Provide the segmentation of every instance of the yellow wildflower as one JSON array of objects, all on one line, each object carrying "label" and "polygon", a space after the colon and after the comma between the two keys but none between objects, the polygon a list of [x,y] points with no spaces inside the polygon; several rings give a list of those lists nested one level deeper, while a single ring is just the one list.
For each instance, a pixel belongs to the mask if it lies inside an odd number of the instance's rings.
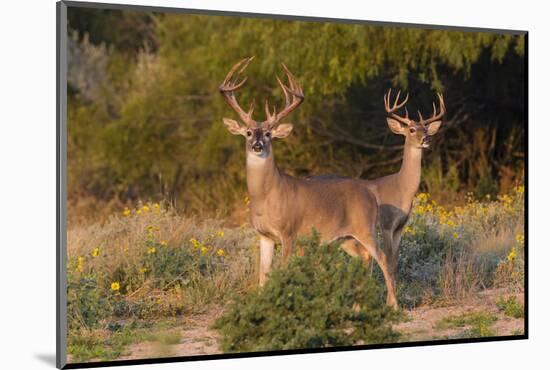
[{"label": "yellow wildflower", "polygon": [[96,257],[99,256],[100,252],[100,248],[98,247],[97,247],[93,249],[91,253],[92,257]]},{"label": "yellow wildflower", "polygon": [[459,234],[456,232],[453,233],[453,238],[458,239],[459,238]]},{"label": "yellow wildflower", "polygon": [[160,209],[160,207],[159,203],[154,203],[153,206],[155,209]]},{"label": "yellow wildflower", "polygon": [[154,247],[150,247],[147,252],[148,254],[152,254],[156,253],[156,248]]},{"label": "yellow wildflower", "polygon": [[512,248],[512,249],[508,255],[507,258],[509,262],[513,262],[517,256],[517,252],[516,252],[515,248]]},{"label": "yellow wildflower", "polygon": [[189,240],[190,242],[193,246],[193,247],[198,248],[200,246],[200,242],[196,239],[194,238],[192,238]]},{"label": "yellow wildflower", "polygon": [[140,210],[139,208],[136,212],[137,215],[140,215],[142,212],[141,208]]},{"label": "yellow wildflower", "polygon": [[405,226],[404,230],[404,234],[409,234],[414,236],[416,234],[415,230],[411,227],[409,226]]},{"label": "yellow wildflower", "polygon": [[524,192],[524,186],[518,186],[514,189],[517,194],[523,194]]},{"label": "yellow wildflower", "polygon": [[160,230],[158,227],[152,226],[148,226],[146,229],[149,236],[150,237],[152,237],[154,232]]},{"label": "yellow wildflower", "polygon": [[205,246],[202,246],[200,249],[201,254],[206,254],[208,250]]},{"label": "yellow wildflower", "polygon": [[143,212],[147,213],[147,212],[151,211],[150,210],[149,206],[145,205],[142,207]]},{"label": "yellow wildflower", "polygon": [[161,247],[162,246],[166,246],[167,244],[167,242],[163,240],[160,242]]},{"label": "yellow wildflower", "polygon": [[126,217],[130,216],[131,212],[128,208],[125,208],[123,212],[123,216]]},{"label": "yellow wildflower", "polygon": [[220,237],[223,237],[224,236],[224,232],[225,231],[221,230],[216,234]]},{"label": "yellow wildflower", "polygon": [[456,225],[454,222],[455,221],[449,220],[447,221],[447,225],[452,227]]},{"label": "yellow wildflower", "polygon": [[120,290],[120,286],[119,282],[112,282],[111,285],[111,290],[114,291],[118,291]]},{"label": "yellow wildflower", "polygon": [[77,265],[76,270],[80,272],[84,271],[83,270],[83,266],[84,258],[81,256],[80,255],[77,259]]},{"label": "yellow wildflower", "polygon": [[148,271],[147,267],[142,267],[141,269],[140,267],[140,272],[143,273],[147,272]]},{"label": "yellow wildflower", "polygon": [[419,193],[417,197],[418,201],[422,203],[426,203],[428,201],[429,195],[426,193]]},{"label": "yellow wildflower", "polygon": [[218,249],[217,254],[217,255],[221,257],[225,256],[226,253],[225,252],[223,249]]},{"label": "yellow wildflower", "polygon": [[524,234],[521,233],[516,235],[516,240],[518,244],[523,245],[524,243]]},{"label": "yellow wildflower", "polygon": [[499,198],[498,199],[506,205],[510,205],[512,203],[512,199],[509,195],[505,194],[497,197]]}]

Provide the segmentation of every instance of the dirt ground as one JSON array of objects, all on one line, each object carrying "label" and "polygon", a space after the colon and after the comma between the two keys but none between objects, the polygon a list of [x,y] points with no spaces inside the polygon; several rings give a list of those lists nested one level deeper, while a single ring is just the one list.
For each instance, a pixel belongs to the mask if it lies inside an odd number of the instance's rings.
[{"label": "dirt ground", "polygon": [[181,339],[179,343],[170,345],[165,345],[155,342],[143,342],[131,345],[126,352],[127,354],[119,359],[135,359],[157,357],[182,356],[191,356],[221,353],[218,344],[218,334],[214,331],[209,329],[214,322],[223,312],[220,307],[215,307],[202,314],[184,318],[181,318],[180,328],[181,332]]},{"label": "dirt ground", "polygon": [[[445,339],[462,338],[468,327],[452,328],[441,328],[438,324],[443,318],[477,312],[482,312],[495,315],[498,319],[491,325],[491,329],[497,336],[512,335],[523,333],[524,325],[524,318],[517,319],[509,317],[500,312],[496,304],[496,300],[506,294],[506,290],[487,290],[465,301],[439,307],[428,306],[420,307],[405,312],[408,319],[394,327],[401,335],[401,342],[408,342]],[[190,356],[221,353],[218,343],[219,337],[215,331],[208,329],[222,312],[222,308],[216,307],[202,314],[191,317],[181,319],[181,340],[176,344],[168,345],[152,342],[144,342],[132,345],[127,349],[126,355],[119,359],[132,359],[175,356]],[[516,294],[517,300],[523,304],[523,294]]]},{"label": "dirt ground", "polygon": [[[491,330],[498,336],[514,335],[518,333],[523,333],[524,327],[524,318],[514,318],[507,316],[497,308],[496,301],[503,296],[508,296],[505,290],[494,289],[481,292],[474,297],[464,301],[450,305],[441,307],[423,306],[406,312],[410,319],[397,325],[393,328],[402,334],[402,342],[408,342],[447,339],[463,338],[464,334],[468,327],[448,328],[440,328],[438,324],[442,319],[450,317],[479,312],[495,315],[497,319],[491,326]],[[516,298],[522,305],[524,304],[523,293],[516,294]]]}]

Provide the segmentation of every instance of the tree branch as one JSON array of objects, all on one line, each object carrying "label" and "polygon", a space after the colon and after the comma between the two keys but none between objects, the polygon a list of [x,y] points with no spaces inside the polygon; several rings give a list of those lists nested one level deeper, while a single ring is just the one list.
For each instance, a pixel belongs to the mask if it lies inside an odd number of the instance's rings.
[{"label": "tree branch", "polygon": [[[400,145],[380,145],[369,143],[359,139],[353,137],[339,128],[335,126],[335,131],[339,131],[335,134],[329,131],[321,128],[314,124],[309,125],[315,133],[326,138],[330,138],[335,142],[342,142],[350,144],[356,146],[368,149],[383,150],[402,150],[404,146]],[[311,121],[321,123],[321,125],[324,125],[324,121],[318,118],[314,117]]]}]

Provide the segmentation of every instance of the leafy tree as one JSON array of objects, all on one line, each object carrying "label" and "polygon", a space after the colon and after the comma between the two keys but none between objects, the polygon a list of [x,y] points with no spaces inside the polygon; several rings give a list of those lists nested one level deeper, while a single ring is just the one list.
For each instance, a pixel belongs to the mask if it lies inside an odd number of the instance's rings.
[{"label": "leafy tree", "polygon": [[[102,83],[102,94],[91,102],[81,90],[72,89],[69,108],[69,193],[77,195],[83,193],[102,199],[118,198],[123,199],[166,198],[176,200],[179,207],[191,212],[230,212],[245,195],[243,142],[225,132],[220,118],[234,115],[219,96],[216,89],[231,66],[246,56],[255,55],[256,59],[247,70],[249,80],[239,93],[239,100],[244,107],[254,100],[261,104],[266,99],[282,105],[282,95],[274,77],[281,72],[280,62],[287,64],[305,88],[306,101],[291,117],[296,130],[287,140],[275,143],[275,153],[279,166],[293,175],[307,175],[331,172],[365,178],[386,174],[399,168],[402,140],[390,134],[385,123],[382,96],[389,87],[407,89],[411,95],[410,107],[429,111],[435,90],[444,92],[448,110],[447,120],[434,144],[434,150],[426,155],[426,164],[438,178],[425,178],[424,188],[433,189],[450,174],[453,182],[458,178],[462,189],[497,192],[505,190],[523,178],[523,98],[524,38],[516,35],[367,25],[279,20],[258,18],[86,10],[95,15],[90,22],[73,7],[69,12],[71,28],[82,33],[89,32],[91,42],[110,44],[109,64],[104,68],[108,77]],[[99,30],[120,24],[146,24],[146,32],[132,32],[134,27],[116,26],[116,32],[109,34]],[[261,112],[255,118],[263,119]]]}]

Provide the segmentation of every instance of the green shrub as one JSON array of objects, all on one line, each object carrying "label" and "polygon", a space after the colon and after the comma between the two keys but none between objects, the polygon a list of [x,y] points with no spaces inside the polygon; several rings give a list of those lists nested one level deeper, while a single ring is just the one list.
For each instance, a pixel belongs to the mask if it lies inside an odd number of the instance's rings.
[{"label": "green shrub", "polygon": [[437,295],[440,291],[438,286],[441,267],[446,255],[450,249],[450,243],[449,238],[441,234],[432,225],[422,225],[419,221],[417,224],[417,230],[414,235],[408,234],[404,235],[400,247],[400,259],[398,267],[398,298],[400,303],[406,307],[411,308],[417,306],[422,303],[422,300]]},{"label": "green shrub", "polygon": [[467,332],[470,337],[486,337],[495,336],[496,334],[494,330],[490,327],[497,321],[497,316],[487,313],[480,313],[476,314],[473,314],[469,317],[468,322],[471,326],[470,330]]},{"label": "green shrub", "polygon": [[385,305],[384,292],[370,275],[360,259],[347,256],[339,247],[337,243],[321,244],[318,233],[314,232],[310,238],[302,239],[297,243],[303,245],[305,253],[304,257],[292,257],[286,267],[273,270],[265,286],[244,296],[238,296],[213,326],[222,334],[221,344],[224,351],[230,352],[314,348],[388,342],[396,341],[398,334],[392,330],[391,324],[398,320],[398,314]]},{"label": "green shrub", "polygon": [[490,327],[497,321],[497,317],[491,313],[483,312],[473,312],[455,316],[448,316],[436,323],[436,329],[461,328],[467,326],[471,327],[463,333],[465,337],[473,338],[474,337],[487,337],[494,336],[496,332]]},{"label": "green shrub", "polygon": [[502,311],[508,316],[515,318],[520,318],[524,317],[524,306],[517,300],[515,296],[511,296],[506,299],[502,296],[496,303],[497,307]]},{"label": "green shrub", "polygon": [[68,277],[67,304],[68,322],[70,329],[81,327],[87,328],[94,327],[109,313],[109,305],[108,300],[98,287],[97,278],[95,274],[91,273],[81,276],[77,276],[76,274],[69,272]]}]

